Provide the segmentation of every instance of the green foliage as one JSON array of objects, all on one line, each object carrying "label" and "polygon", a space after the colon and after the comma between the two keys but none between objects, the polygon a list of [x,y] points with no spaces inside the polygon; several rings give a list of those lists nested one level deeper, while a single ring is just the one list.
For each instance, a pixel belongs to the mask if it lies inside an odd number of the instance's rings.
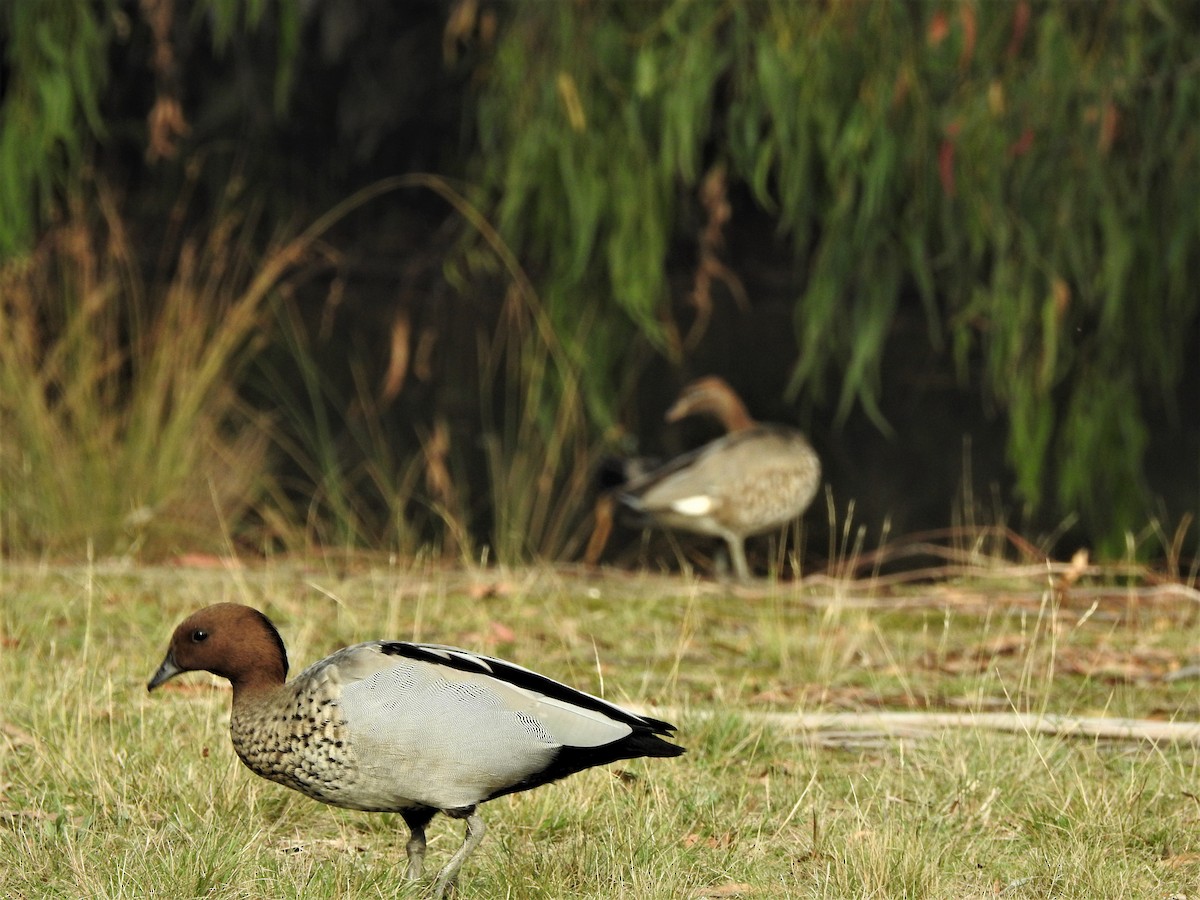
[{"label": "green foliage", "polygon": [[98,104],[108,76],[104,56],[110,36],[109,18],[116,4],[111,0],[99,3],[13,2],[0,5],[0,44],[5,50],[5,62],[10,74],[0,107],[0,261],[28,248],[37,228],[51,209],[56,190],[84,164],[87,137],[104,130]]},{"label": "green foliage", "polygon": [[[494,520],[491,543],[499,562],[510,565],[533,559],[561,559],[577,556],[583,536],[579,530],[597,457],[584,412],[579,370],[569,364],[554,365],[561,352],[533,327],[529,311],[516,308],[503,317],[495,340],[480,347],[483,424]],[[509,294],[514,306],[520,302],[515,291]],[[581,315],[585,327],[590,316],[585,310]],[[502,397],[495,398],[495,386],[501,386]],[[542,315],[535,307],[532,316]]]},{"label": "green foliage", "polygon": [[386,548],[412,559],[422,549],[410,508],[418,494],[419,458],[399,459],[401,447],[384,429],[383,409],[360,362],[352,360],[352,396],[341,396],[317,361],[321,358],[293,308],[285,305],[279,310],[278,344],[298,374],[297,378],[263,359],[253,379],[270,396],[275,420],[271,429],[272,441],[287,459],[295,473],[281,480],[279,496],[268,512],[270,533],[290,550]]},{"label": "green foliage", "polygon": [[[744,185],[792,245],[800,277],[794,305],[798,353],[791,387],[819,399],[835,377],[840,418],[857,402],[882,426],[880,361],[901,302],[918,298],[933,347],[951,349],[963,379],[981,375],[979,387],[1009,418],[1009,459],[1025,504],[1036,509],[1052,496],[1064,515],[1077,510],[1114,551],[1146,508],[1140,479],[1145,445],[1144,397],[1175,391],[1186,354],[1194,352],[1199,300],[1188,279],[1200,263],[1200,149],[1193,124],[1200,116],[1200,24],[1186,7],[1150,3],[934,4],[697,3],[677,0],[663,4],[521,4],[511,9],[479,100],[483,185],[494,194],[500,232],[534,271],[550,317],[574,351],[590,360],[589,394],[611,396],[634,330],[672,354],[667,263],[672,240],[693,240],[695,196],[707,166],[727,165],[730,183]],[[626,318],[624,330],[594,334],[578,327],[580,308],[604,310],[596,319]]]},{"label": "green foliage", "polygon": [[270,23],[273,47],[275,52],[274,103],[276,114],[282,114],[287,107],[295,73],[302,21],[302,5],[283,0],[206,0],[189,6],[194,22],[203,22],[206,18],[210,18],[213,43],[218,52],[224,53],[237,38],[256,33]]},{"label": "green foliage", "polygon": [[[708,95],[718,70],[705,68],[703,55],[674,60],[661,52],[671,47],[649,38],[632,49],[626,23],[601,5],[582,7],[554,4],[533,11],[518,7],[497,50],[493,75],[478,101],[484,182],[497,192],[496,227],[533,270],[549,317],[568,354],[586,359],[595,376],[583,386],[594,409],[611,421],[611,395],[605,388],[627,363],[629,328],[591,328],[604,318],[580,314],[584,309],[600,309],[631,321],[657,346],[667,346],[659,315],[666,298],[665,257],[676,208],[674,181],[678,169],[697,178],[700,142],[708,126]],[[656,133],[663,93],[670,93],[675,119],[661,141]],[[621,7],[642,24],[651,25],[660,6]],[[587,34],[588,54],[577,53],[581,34]]]},{"label": "green foliage", "polygon": [[[771,220],[793,284],[796,348],[791,389],[845,417],[858,406],[887,431],[883,358],[901,316],[923,315],[929,342],[1009,425],[1007,451],[1022,505],[1086,523],[1111,555],[1148,516],[1143,475],[1149,401],[1169,408],[1195,341],[1200,299],[1189,283],[1200,262],[1200,151],[1194,124],[1200,116],[1200,23],[1190,6],[1159,3],[812,3],[789,0],[447,4],[442,59],[474,89],[422,123],[451,133],[461,104],[473,121],[465,140],[438,160],[473,154],[472,188],[450,190],[443,176],[398,177],[375,188],[434,187],[479,240],[445,267],[470,292],[507,278],[516,292],[498,322],[479,312],[481,377],[503,379],[481,402],[491,495],[425,503],[466,548],[466,518],[496,523],[490,539],[503,559],[570,552],[591,448],[617,433],[618,409],[652,353],[679,363],[696,345],[675,320],[691,267],[699,272],[746,215]],[[448,149],[431,140],[410,156],[391,156],[425,95],[394,97],[364,71],[411,58],[411,35],[380,37],[362,57],[354,48],[373,39],[358,0],[316,5],[275,0],[207,0],[151,10],[150,4],[32,2],[0,3],[6,81],[0,113],[0,262],[32,252],[48,272],[68,271],[56,288],[35,265],[5,268],[4,328],[30,341],[5,364],[15,393],[0,400],[34,437],[20,465],[9,452],[6,491],[53,457],[50,421],[81,448],[90,421],[94,445],[79,458],[111,458],[130,424],[101,424],[112,411],[147,403],[146,421],[186,431],[220,377],[210,369],[243,357],[226,348],[199,363],[192,399],[138,399],[139,379],[139,336],[188,315],[129,249],[113,259],[100,232],[141,216],[198,156],[235,145],[285,214],[300,208],[336,179]],[[279,386],[280,408],[292,438],[275,433],[312,494],[304,540],[413,546],[418,471],[373,423],[382,412],[360,362],[348,396],[337,396],[309,357],[297,383]],[[120,213],[66,210],[67,198],[87,197],[96,140],[113,141],[107,159],[136,189]],[[67,499],[5,509],[5,542],[50,549],[37,521],[69,518]],[[172,111],[207,145],[172,158],[152,138],[156,113]],[[117,57],[115,84],[154,80],[153,109],[105,93]],[[287,156],[288,143],[316,122],[339,148]],[[238,260],[279,259],[260,231],[236,236]],[[283,119],[295,84],[320,86],[304,121]],[[312,194],[298,199],[289,183],[321,153],[329,153]],[[722,220],[703,193],[714,179],[730,197],[735,219]],[[135,167],[149,129],[162,180]],[[187,293],[231,283],[180,268]],[[239,64],[200,73],[185,64],[214,55]],[[123,516],[146,505],[129,497],[108,503],[108,514]],[[194,241],[216,253],[224,223]],[[141,537],[111,533],[105,546],[137,545]],[[706,298],[699,288],[688,299],[703,323]],[[339,403],[365,411],[361,418],[333,416]],[[427,36],[439,13],[413,14]],[[61,255],[54,242],[69,233],[79,242]],[[221,412],[205,427],[234,431]],[[340,456],[348,441],[361,462]]]},{"label": "green foliage", "polygon": [[[28,251],[39,230],[53,221],[63,198],[77,188],[95,139],[105,137],[111,124],[104,121],[101,106],[110,73],[106,58],[114,41],[128,40],[131,29],[130,12],[115,0],[92,2],[60,2],[53,0],[0,3],[0,47],[4,47],[8,78],[0,107],[0,261]],[[182,5],[174,12],[209,30],[218,53],[226,51],[235,38],[271,27],[275,72],[274,97],[276,112],[283,112],[289,98],[299,46],[302,5],[264,0],[202,0]],[[161,40],[169,42],[173,23],[168,12]],[[141,78],[149,79],[164,73],[141,72]]]}]

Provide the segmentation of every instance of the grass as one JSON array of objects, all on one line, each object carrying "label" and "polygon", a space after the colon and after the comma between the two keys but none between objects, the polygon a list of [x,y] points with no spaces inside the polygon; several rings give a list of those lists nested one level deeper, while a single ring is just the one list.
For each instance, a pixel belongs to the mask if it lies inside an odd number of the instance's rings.
[{"label": "grass", "polygon": [[[1008,709],[1200,719],[1197,682],[1161,678],[1196,652],[1196,610],[1185,595],[1147,597],[1096,583],[1076,594],[1044,595],[1026,582],[938,584],[884,591],[866,582],[731,590],[695,581],[546,570],[452,572],[359,566],[312,560],[233,570],[3,565],[0,569],[0,682],[6,702],[0,729],[0,895],[18,897],[417,897],[402,881],[403,827],[398,817],[334,810],[253,776],[237,762],[228,741],[229,691],[208,676],[192,675],[151,696],[144,689],[179,618],[201,605],[228,599],[264,608],[280,625],[295,670],[349,642],[383,636],[451,642],[514,659],[620,702],[672,708],[687,755],[679,759],[623,763],[483,807],[490,834],[463,872],[462,897],[600,898],[779,897],[1163,897],[1191,893],[1200,875],[1200,757],[1192,744],[1130,744],[952,729],[923,739],[863,735],[806,739],[765,728],[754,712],[877,708]],[[461,840],[461,825],[439,817],[431,829],[430,867],[441,865]]]},{"label": "grass", "polygon": [[[346,198],[303,228],[293,224],[267,229],[260,206],[246,199],[244,180],[234,177],[211,211],[195,198],[202,165],[197,160],[165,221],[136,233],[122,196],[102,180],[70,197],[63,221],[48,229],[31,256],[0,265],[0,485],[0,554],[51,559],[123,556],[132,561],[158,561],[181,553],[383,547],[412,560],[439,551],[446,559],[520,562],[571,557],[584,538],[578,496],[588,491],[596,452],[580,382],[581,361],[570,359],[517,260],[482,214],[442,178],[417,174],[383,179]],[[480,422],[464,436],[458,411],[439,407],[428,422],[390,427],[390,397],[376,387],[368,366],[351,359],[349,387],[332,377],[293,300],[298,289],[341,261],[324,237],[354,211],[391,191],[420,188],[441,196],[492,248],[486,264],[505,270],[514,285],[490,340],[479,337]],[[487,491],[473,484],[465,461],[481,448],[486,459]],[[596,323],[586,317],[576,324],[586,331]],[[341,347],[334,368],[346,365]]]},{"label": "grass", "polygon": [[266,240],[259,206],[244,201],[240,179],[234,179],[212,211],[198,218],[191,208],[195,185],[189,180],[168,216],[150,236],[134,233],[118,193],[99,180],[86,194],[72,195],[66,220],[46,233],[32,257],[0,265],[0,334],[7,351],[0,362],[0,547],[25,556],[90,553],[159,559],[185,548],[225,549],[227,533],[269,506],[272,483],[269,416],[250,407],[240,395],[245,369],[263,348],[273,297],[294,287],[321,258],[316,241],[363,196],[352,197],[293,237],[281,230]]}]

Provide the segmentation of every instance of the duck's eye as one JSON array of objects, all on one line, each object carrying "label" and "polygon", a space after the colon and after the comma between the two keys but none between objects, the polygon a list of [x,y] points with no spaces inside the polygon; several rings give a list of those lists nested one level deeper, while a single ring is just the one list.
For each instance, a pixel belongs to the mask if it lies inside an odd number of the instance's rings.
[{"label": "duck's eye", "polygon": [[204,641],[209,637],[209,633],[202,629],[196,629],[191,633],[191,638],[194,643],[199,643]]}]

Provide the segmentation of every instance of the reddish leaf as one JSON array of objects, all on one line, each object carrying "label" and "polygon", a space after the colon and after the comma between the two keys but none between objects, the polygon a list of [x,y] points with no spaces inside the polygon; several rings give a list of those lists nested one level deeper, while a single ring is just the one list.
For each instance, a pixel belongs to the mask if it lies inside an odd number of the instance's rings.
[{"label": "reddish leaf", "polygon": [[943,189],[947,196],[954,197],[956,192],[954,164],[955,158],[955,144],[952,139],[946,138],[941,143],[938,153],[938,164],[939,176]]},{"label": "reddish leaf", "polygon": [[1117,134],[1119,122],[1119,112],[1114,104],[1110,101],[1105,104],[1101,114],[1098,147],[1102,155],[1106,155],[1110,150]]},{"label": "reddish leaf", "polygon": [[509,643],[514,641],[516,637],[514,630],[507,626],[497,621],[492,621],[489,625],[490,636],[491,640],[497,643]]},{"label": "reddish leaf", "polygon": [[959,64],[960,68],[965,68],[971,60],[976,45],[977,33],[977,24],[974,11],[971,6],[964,4],[959,7],[959,17],[963,30],[963,47],[960,55]]},{"label": "reddish leaf", "polygon": [[1010,58],[1015,57],[1019,52],[1029,25],[1030,17],[1030,8],[1028,0],[1019,0],[1015,7],[1013,17],[1013,28],[1009,43],[1006,49],[1006,55]]},{"label": "reddish leaf", "polygon": [[946,38],[949,32],[949,25],[947,15],[942,11],[936,11],[931,18],[927,32],[927,42],[930,47],[936,47]]},{"label": "reddish leaf", "polygon": [[1030,128],[1025,128],[1017,139],[1008,147],[1008,155],[1012,158],[1017,158],[1027,153],[1032,148],[1034,137],[1034,131]]}]

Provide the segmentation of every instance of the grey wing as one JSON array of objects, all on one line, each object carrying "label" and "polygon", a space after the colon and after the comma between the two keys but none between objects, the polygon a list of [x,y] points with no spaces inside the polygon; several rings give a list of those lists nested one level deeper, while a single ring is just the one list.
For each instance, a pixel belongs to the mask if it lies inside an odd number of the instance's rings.
[{"label": "grey wing", "polygon": [[649,479],[637,498],[637,507],[649,513],[681,520],[710,518],[742,530],[768,526],[797,516],[811,501],[820,483],[820,466],[818,458],[802,434],[789,429],[761,426],[752,431],[737,432],[713,442],[690,457],[685,464],[664,472],[660,479]]},{"label": "grey wing", "polygon": [[404,796],[441,808],[469,806],[548,767],[563,745],[596,746],[620,739],[632,731],[631,726],[603,715],[515,686],[483,673],[466,672],[431,663],[383,653],[379,644],[355,647],[357,676],[343,685],[341,705],[361,765],[381,779],[401,775]]},{"label": "grey wing", "polygon": [[738,485],[772,462],[777,442],[760,440],[756,433],[738,432],[712,442],[686,458],[686,463],[664,473],[658,480],[652,476],[640,494],[641,503],[649,510],[666,509],[697,496],[710,496],[719,501],[736,492]]}]

